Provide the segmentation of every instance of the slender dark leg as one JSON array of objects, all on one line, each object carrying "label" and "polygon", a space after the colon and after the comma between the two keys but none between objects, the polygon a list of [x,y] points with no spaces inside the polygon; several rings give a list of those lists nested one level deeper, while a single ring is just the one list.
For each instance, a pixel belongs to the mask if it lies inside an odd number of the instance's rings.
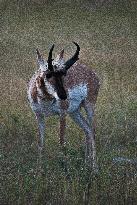
[{"label": "slender dark leg", "polygon": [[83,106],[86,112],[88,124],[91,126],[94,115],[94,105],[93,105],[89,102],[88,101],[84,101],[83,104]]},{"label": "slender dark leg", "polygon": [[44,144],[44,140],[45,128],[45,124],[44,115],[41,113],[36,113],[36,117],[38,124],[38,133],[39,131],[38,145],[39,150],[42,150]]},{"label": "slender dark leg", "polygon": [[37,170],[38,174],[41,174],[42,166],[42,151],[44,143],[45,124],[44,115],[42,113],[38,113],[37,111],[36,116],[36,117],[38,125],[38,155],[37,166]]},{"label": "slender dark leg", "polygon": [[94,136],[92,130],[92,129],[88,124],[84,118],[81,114],[79,110],[75,111],[75,112],[70,114],[70,117],[82,128],[85,133],[86,137],[86,161],[87,159],[90,163],[91,166],[91,160],[92,162],[94,171],[97,167],[96,160],[96,152],[95,143]]}]

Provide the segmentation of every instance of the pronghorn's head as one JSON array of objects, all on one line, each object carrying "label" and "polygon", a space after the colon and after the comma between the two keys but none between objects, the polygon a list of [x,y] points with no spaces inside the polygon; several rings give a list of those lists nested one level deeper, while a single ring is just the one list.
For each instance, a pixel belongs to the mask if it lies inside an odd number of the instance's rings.
[{"label": "pronghorn's head", "polygon": [[39,66],[41,70],[41,71],[45,72],[46,80],[48,83],[52,82],[52,85],[57,93],[58,97],[62,100],[66,100],[67,99],[67,95],[63,85],[63,78],[67,73],[67,71],[78,59],[80,48],[78,44],[74,42],[73,42],[77,47],[77,49],[75,53],[72,58],[65,62],[63,58],[64,50],[61,51],[61,52],[53,62],[52,55],[52,53],[54,48],[54,44],[51,48],[49,54],[47,63],[44,59],[43,59],[38,50],[37,48],[36,52],[37,50],[37,57]]},{"label": "pronghorn's head", "polygon": [[70,59],[65,62],[64,57],[63,59],[64,53],[64,48],[61,52],[52,63],[53,67],[53,68],[55,71],[59,71],[64,72],[64,76],[67,72],[67,71],[79,58],[78,59],[79,55],[80,48],[79,46],[76,42],[72,42],[76,45],[77,49],[75,53]]}]

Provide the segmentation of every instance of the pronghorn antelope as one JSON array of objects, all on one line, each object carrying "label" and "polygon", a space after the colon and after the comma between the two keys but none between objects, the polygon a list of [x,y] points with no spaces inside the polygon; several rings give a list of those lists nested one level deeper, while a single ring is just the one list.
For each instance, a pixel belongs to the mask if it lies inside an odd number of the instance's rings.
[{"label": "pronghorn antelope", "polygon": [[[86,136],[86,149],[85,154],[86,158],[90,163],[90,165],[92,161],[94,169],[96,166],[96,152],[94,135],[92,123],[95,105],[97,98],[100,83],[96,73],[86,66],[82,64],[75,62],[78,60],[80,48],[77,43],[73,42],[77,48],[75,53],[69,60],[65,61],[63,57],[64,53],[63,49],[54,61],[52,58],[52,53],[54,48],[54,44],[49,53],[48,59],[46,62],[43,58],[38,49],[37,50],[37,61],[39,69],[32,77],[29,83],[28,90],[28,97],[31,107],[35,114],[38,123],[39,131],[39,140],[38,144],[41,151],[44,143],[44,135],[45,125],[44,118],[56,114],[60,116],[60,143],[64,145],[64,139],[66,123],[66,114],[68,114],[83,130]],[[86,120],[83,116],[80,111],[81,107],[85,108],[86,114]]]}]

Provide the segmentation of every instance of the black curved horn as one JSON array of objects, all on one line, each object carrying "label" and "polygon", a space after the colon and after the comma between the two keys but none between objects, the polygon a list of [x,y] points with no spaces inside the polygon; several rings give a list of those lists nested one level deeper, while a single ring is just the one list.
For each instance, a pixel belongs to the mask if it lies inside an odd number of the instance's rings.
[{"label": "black curved horn", "polygon": [[80,48],[80,47],[76,42],[72,42],[76,45],[77,49],[75,53],[72,58],[71,58],[67,61],[65,63],[65,70],[68,70],[79,58],[78,59]]},{"label": "black curved horn", "polygon": [[52,60],[52,53],[54,48],[54,44],[53,44],[49,52],[48,61],[48,69],[51,71],[53,71],[53,67],[52,62],[53,58]]}]

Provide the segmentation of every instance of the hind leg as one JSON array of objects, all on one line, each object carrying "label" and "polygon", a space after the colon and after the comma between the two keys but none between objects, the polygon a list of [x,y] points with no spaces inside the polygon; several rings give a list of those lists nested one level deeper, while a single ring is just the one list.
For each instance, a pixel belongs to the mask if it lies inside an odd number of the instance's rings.
[{"label": "hind leg", "polygon": [[88,124],[78,109],[77,111],[76,111],[72,113],[70,113],[70,117],[82,128],[85,133],[86,137],[86,148],[85,155],[86,161],[88,160],[91,166],[91,161],[93,165],[93,169],[95,170],[97,169],[96,158],[96,153],[95,140],[93,134],[92,129]]},{"label": "hind leg", "polygon": [[89,125],[92,129],[93,131],[93,135],[95,139],[95,134],[96,124],[94,115],[95,105],[87,101],[84,101],[83,104],[83,106],[86,112],[87,117],[87,121]]},{"label": "hind leg", "polygon": [[91,126],[93,120],[94,114],[94,108],[95,106],[89,102],[85,100],[83,103],[83,106],[86,112],[87,117],[87,121],[90,126]]}]

